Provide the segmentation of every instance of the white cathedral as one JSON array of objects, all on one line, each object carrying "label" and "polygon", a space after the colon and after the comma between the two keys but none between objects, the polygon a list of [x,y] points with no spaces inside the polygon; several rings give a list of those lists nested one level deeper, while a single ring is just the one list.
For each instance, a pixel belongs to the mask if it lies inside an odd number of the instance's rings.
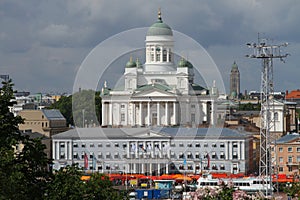
[{"label": "white cathedral", "polygon": [[125,81],[123,89],[109,89],[105,83],[101,93],[102,101],[102,127],[142,127],[165,126],[174,126],[195,127],[214,126],[216,123],[216,101],[218,93],[215,87],[210,90],[194,83],[194,67],[188,60],[181,58],[179,62],[175,64],[174,43],[172,29],[162,21],[160,10],[158,13],[158,20],[148,30],[146,36],[146,60],[144,64],[140,63],[137,58],[135,62],[131,56],[125,67],[124,78]]}]

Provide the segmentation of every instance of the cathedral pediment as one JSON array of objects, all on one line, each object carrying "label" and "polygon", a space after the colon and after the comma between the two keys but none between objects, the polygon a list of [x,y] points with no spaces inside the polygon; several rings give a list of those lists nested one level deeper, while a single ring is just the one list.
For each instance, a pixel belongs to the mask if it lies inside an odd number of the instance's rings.
[{"label": "cathedral pediment", "polygon": [[146,138],[162,138],[171,137],[158,132],[154,132],[153,130],[149,130],[149,131],[136,135],[135,136],[135,137]]},{"label": "cathedral pediment", "polygon": [[174,94],[170,92],[157,89],[156,90],[155,88],[150,90],[144,91],[139,91],[133,94],[132,97],[148,97],[146,98],[151,97],[174,97]]}]

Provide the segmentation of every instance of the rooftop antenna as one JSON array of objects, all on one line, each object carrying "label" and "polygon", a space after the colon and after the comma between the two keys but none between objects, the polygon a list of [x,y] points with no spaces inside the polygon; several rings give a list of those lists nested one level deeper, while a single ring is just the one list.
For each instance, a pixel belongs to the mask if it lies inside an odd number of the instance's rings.
[{"label": "rooftop antenna", "polygon": [[[261,39],[258,32],[258,43],[247,43],[248,47],[253,49],[253,54],[247,55],[245,57],[252,58],[262,59],[261,85],[261,92],[260,97],[261,101],[260,122],[260,152],[259,173],[260,177],[267,178],[268,182],[265,184],[262,192],[265,192],[265,196],[271,195],[272,197],[273,193],[272,174],[276,174],[278,173],[276,157],[276,139],[278,139],[275,134],[271,134],[271,130],[275,131],[274,108],[274,100],[273,96],[274,92],[273,71],[273,59],[279,58],[282,62],[289,54],[281,55],[281,47],[286,47],[289,43],[279,44],[281,45],[268,44],[268,39]],[[271,145],[274,145],[274,160],[272,160],[271,149]],[[272,168],[272,165],[276,167]]]}]

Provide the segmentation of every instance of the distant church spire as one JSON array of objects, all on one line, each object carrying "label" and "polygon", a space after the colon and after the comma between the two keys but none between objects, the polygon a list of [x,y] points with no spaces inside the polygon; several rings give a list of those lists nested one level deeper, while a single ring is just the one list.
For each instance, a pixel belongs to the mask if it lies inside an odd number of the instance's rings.
[{"label": "distant church spire", "polygon": [[231,69],[230,78],[230,94],[229,94],[231,98],[238,98],[240,93],[240,73],[238,67],[236,63],[236,61],[234,61],[234,62]]}]

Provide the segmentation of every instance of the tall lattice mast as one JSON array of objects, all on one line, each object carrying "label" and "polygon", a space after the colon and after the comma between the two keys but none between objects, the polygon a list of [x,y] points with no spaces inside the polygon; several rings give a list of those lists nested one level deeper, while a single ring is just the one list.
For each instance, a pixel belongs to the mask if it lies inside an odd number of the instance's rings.
[{"label": "tall lattice mast", "polygon": [[266,196],[274,194],[273,193],[272,174],[277,174],[277,167],[272,168],[272,165],[277,166],[276,159],[272,160],[271,153],[271,146],[273,143],[274,149],[274,158],[276,158],[276,139],[276,135],[272,135],[270,132],[275,129],[274,118],[274,95],[273,72],[273,58],[279,58],[282,62],[284,58],[289,54],[281,55],[281,47],[285,47],[289,44],[286,43],[279,45],[268,44],[266,39],[260,39],[258,36],[258,43],[248,43],[247,46],[253,49],[253,54],[250,55],[246,55],[246,57],[253,58],[257,58],[262,60],[261,85],[261,96],[260,94],[261,102],[261,109],[260,114],[261,118],[260,123],[260,156],[259,171],[259,175],[266,178],[268,184],[264,184],[264,191]]}]

